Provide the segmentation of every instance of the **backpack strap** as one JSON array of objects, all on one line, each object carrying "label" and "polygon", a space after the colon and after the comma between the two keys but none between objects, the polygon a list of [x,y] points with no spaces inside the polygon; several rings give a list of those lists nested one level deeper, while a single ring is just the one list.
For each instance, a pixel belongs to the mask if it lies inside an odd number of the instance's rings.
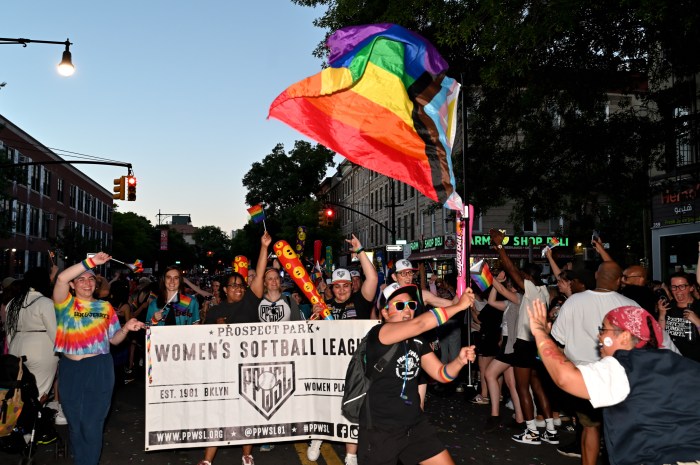
[{"label": "backpack strap", "polygon": [[364,408],[366,409],[367,429],[372,429],[371,409],[369,403],[369,389],[371,386],[373,380],[382,373],[384,369],[395,353],[398,348],[399,343],[395,343],[374,365],[368,376],[369,380],[369,384],[364,403]]}]

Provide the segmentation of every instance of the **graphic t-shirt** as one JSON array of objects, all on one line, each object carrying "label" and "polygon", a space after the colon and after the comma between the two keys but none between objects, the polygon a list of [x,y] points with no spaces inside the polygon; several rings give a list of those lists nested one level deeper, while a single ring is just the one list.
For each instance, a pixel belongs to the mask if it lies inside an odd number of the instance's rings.
[{"label": "graphic t-shirt", "polygon": [[263,297],[258,307],[258,317],[260,322],[296,321],[302,319],[298,305],[293,300],[282,295],[279,300],[273,302],[266,297]]},{"label": "graphic t-shirt", "polygon": [[[666,314],[665,329],[682,355],[700,362],[700,336],[696,327],[692,322],[684,318],[685,308],[678,308],[675,301]],[[688,308],[688,309],[700,315],[700,311],[696,311],[697,306],[694,301]],[[688,331],[692,332],[692,340],[688,339]]]},{"label": "graphic t-shirt", "polygon": [[[194,324],[199,321],[199,304],[196,297],[181,293],[178,293],[176,298],[165,305],[161,320],[157,324],[158,326],[173,325],[189,325]],[[151,321],[155,313],[160,309],[157,299],[150,302],[146,321],[153,325]]]},{"label": "graphic t-shirt", "polygon": [[352,294],[348,300],[342,303],[336,302],[335,298],[326,301],[334,319],[338,320],[351,319],[369,319],[371,314],[372,302],[365,299],[361,291],[359,291]]},{"label": "graphic t-shirt", "polygon": [[[421,370],[421,357],[431,351],[430,344],[421,337],[416,337],[400,343],[392,358],[387,364],[381,374],[372,381],[368,396],[373,425],[386,426],[410,426],[417,423],[422,413],[420,406],[420,399],[418,391],[419,377]],[[367,357],[367,374],[374,365],[392,346],[382,344],[378,339],[379,331],[383,325],[376,325],[368,333],[366,359]],[[364,408],[361,413],[361,424],[366,414]],[[402,391],[407,399],[401,398]]]},{"label": "graphic t-shirt", "polygon": [[57,325],[57,329],[54,347],[54,351],[72,355],[105,354],[110,352],[110,339],[121,329],[116,312],[110,303],[102,300],[90,301],[78,299],[69,294],[64,301],[55,305]]},{"label": "graphic t-shirt", "polygon": [[258,306],[261,300],[249,288],[245,291],[242,301],[231,303],[227,302],[223,302],[213,307],[207,312],[205,324],[223,324],[254,323],[259,321],[257,312]]}]

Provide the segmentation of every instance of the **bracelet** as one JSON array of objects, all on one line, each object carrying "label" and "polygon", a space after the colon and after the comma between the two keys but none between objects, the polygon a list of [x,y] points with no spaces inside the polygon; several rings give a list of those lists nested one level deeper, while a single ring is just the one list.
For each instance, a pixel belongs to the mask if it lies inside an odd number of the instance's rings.
[{"label": "bracelet", "polygon": [[503,249],[503,245],[501,244],[497,244],[495,247],[495,248],[501,250],[499,249]]},{"label": "bracelet", "polygon": [[154,314],[151,321],[153,325],[154,324],[156,325],[158,324],[160,320],[156,319],[155,314]]},{"label": "bracelet", "polygon": [[81,262],[81,263],[87,272],[88,271],[97,266],[91,258],[87,258]]},{"label": "bracelet", "polygon": [[456,377],[451,377],[447,371],[447,366],[443,365],[441,371],[440,369],[439,373],[443,381],[448,382],[454,381]]},{"label": "bracelet", "polygon": [[358,254],[364,251],[364,247],[360,247],[353,252],[356,254]]},{"label": "bracelet", "polygon": [[445,308],[437,307],[435,308],[431,308],[430,311],[433,314],[437,321],[437,326],[441,326],[441,325],[446,323],[449,319],[447,312],[443,309]]}]

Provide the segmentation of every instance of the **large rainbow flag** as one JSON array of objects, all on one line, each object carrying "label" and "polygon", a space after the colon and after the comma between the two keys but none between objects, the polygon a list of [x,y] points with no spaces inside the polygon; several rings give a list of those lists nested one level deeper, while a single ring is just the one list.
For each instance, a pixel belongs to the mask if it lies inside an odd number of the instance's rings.
[{"label": "large rainbow flag", "polygon": [[460,84],[444,74],[448,66],[435,48],[421,36],[394,24],[375,24],[343,28],[332,34],[327,41],[330,52],[328,68],[287,88],[270,106],[269,116],[280,120],[357,164],[413,186],[426,196],[456,210],[463,210],[462,200],[455,191],[451,155],[456,127],[456,110]]}]

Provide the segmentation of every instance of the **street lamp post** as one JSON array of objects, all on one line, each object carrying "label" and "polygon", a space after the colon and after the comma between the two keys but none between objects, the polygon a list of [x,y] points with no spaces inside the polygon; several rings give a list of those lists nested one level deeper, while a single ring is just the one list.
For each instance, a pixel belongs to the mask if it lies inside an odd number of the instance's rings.
[{"label": "street lamp post", "polygon": [[0,38],[0,44],[19,44],[25,47],[30,43],[54,44],[61,45],[65,45],[65,49],[62,55],[62,59],[58,66],[58,72],[63,76],[70,76],[74,73],[75,69],[72,63],[72,58],[70,50],[70,45],[72,45],[68,38],[66,41],[52,41],[36,40],[21,38]]}]

